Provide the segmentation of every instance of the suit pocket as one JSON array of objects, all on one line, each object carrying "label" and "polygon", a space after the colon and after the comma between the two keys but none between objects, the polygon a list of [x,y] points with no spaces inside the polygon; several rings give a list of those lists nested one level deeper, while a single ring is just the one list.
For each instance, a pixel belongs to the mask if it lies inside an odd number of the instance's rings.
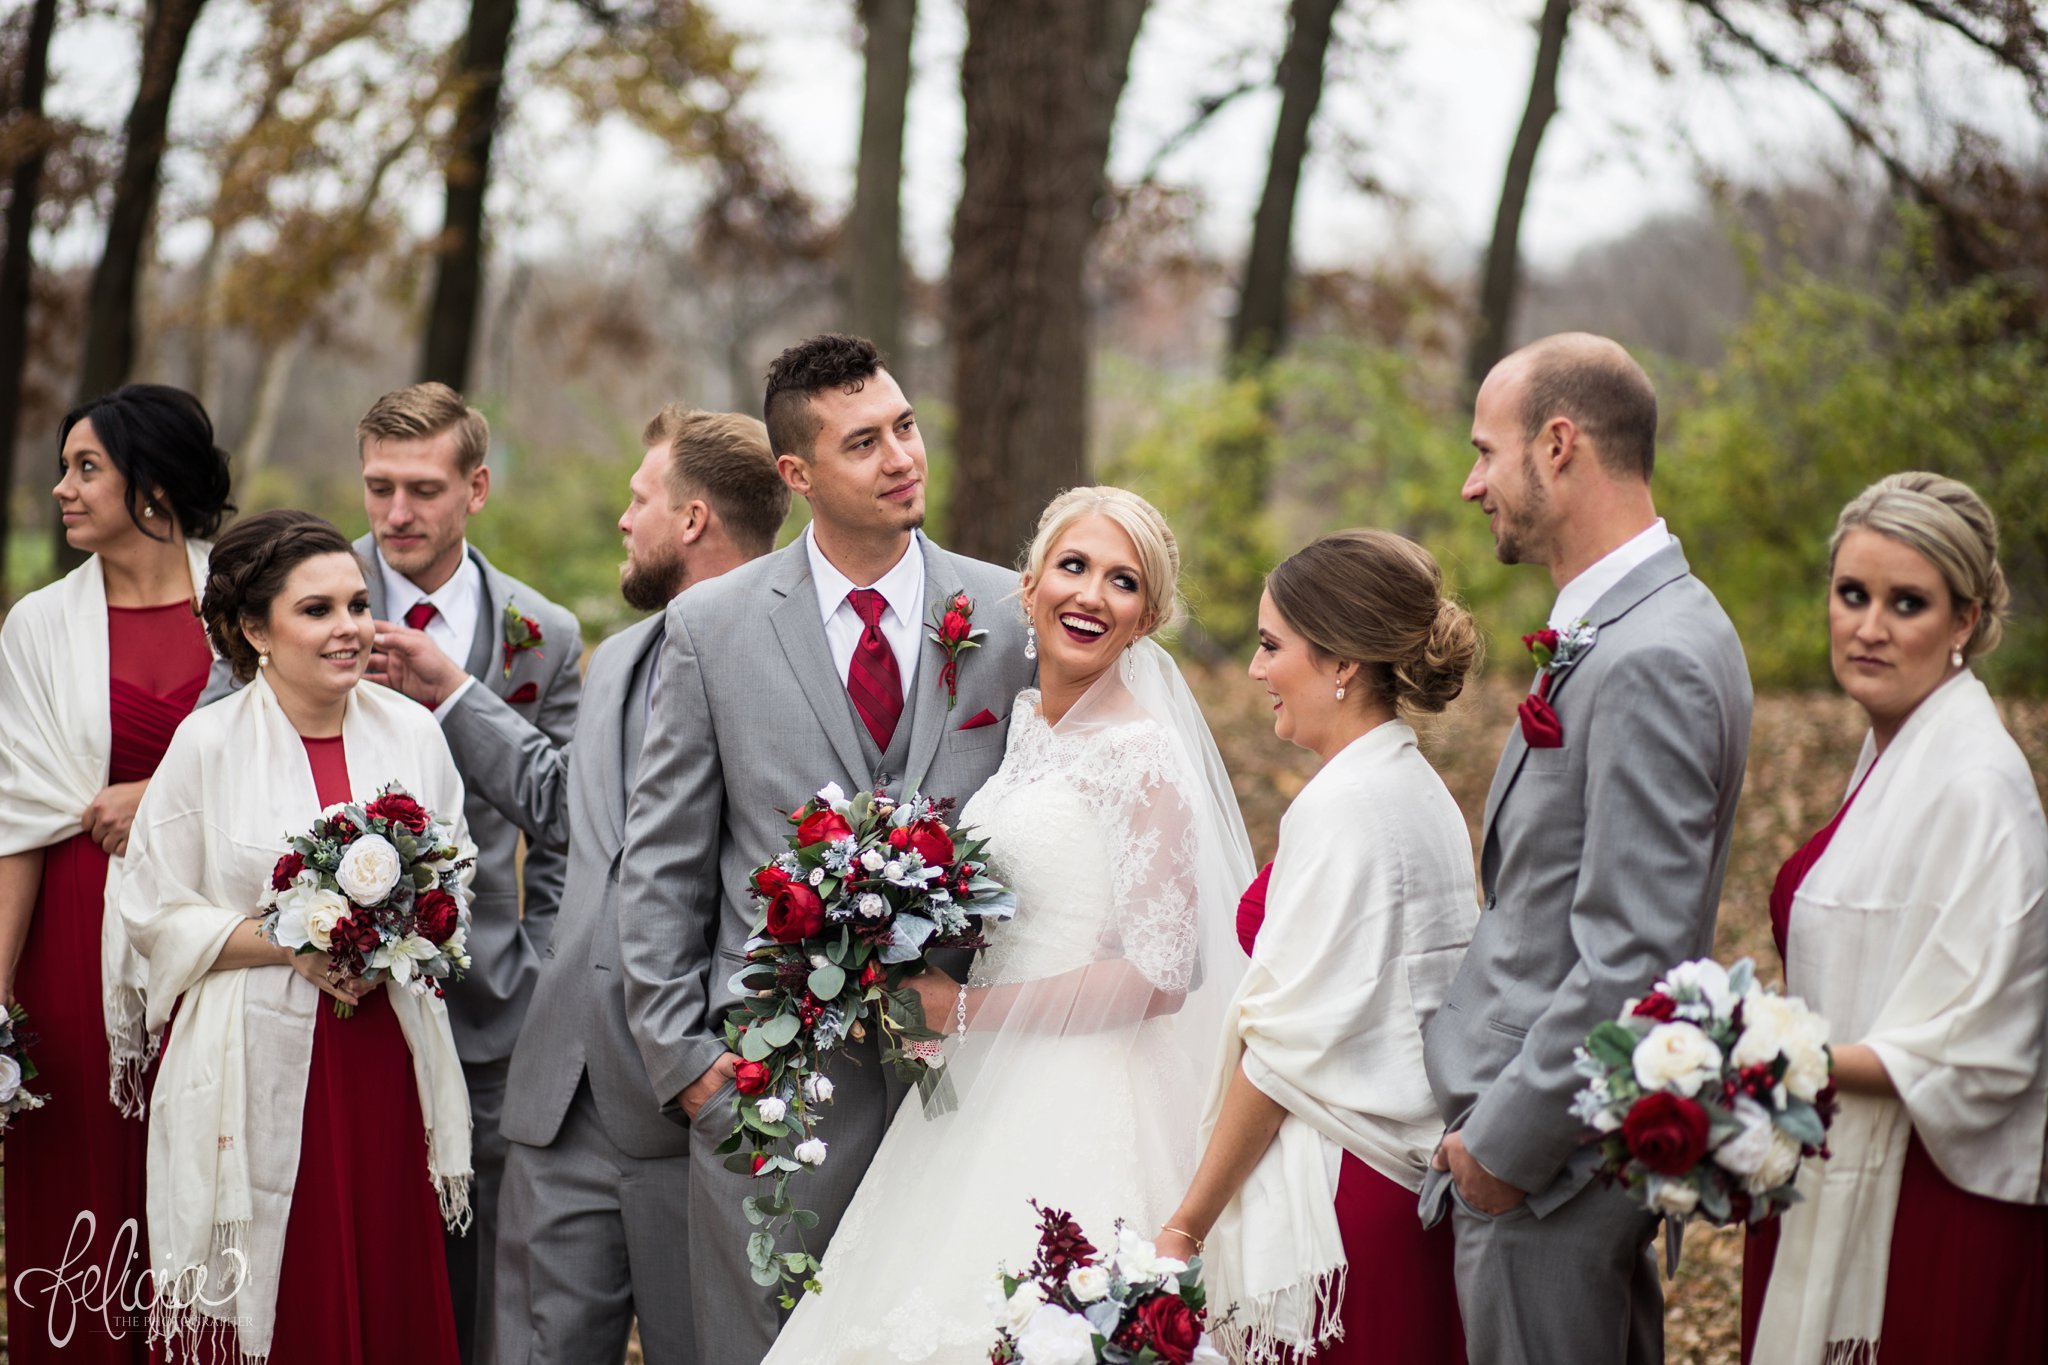
[{"label": "suit pocket", "polygon": [[962,730],[956,729],[948,733],[945,748],[949,754],[962,756],[980,753],[989,750],[1000,750],[1007,737],[1007,729],[999,723]]},{"label": "suit pocket", "polygon": [[1518,1026],[1496,1018],[1489,1017],[1485,1021],[1486,1026],[1490,1029],[1516,1040],[1522,1040],[1526,1038],[1529,1029],[1526,1025]]}]

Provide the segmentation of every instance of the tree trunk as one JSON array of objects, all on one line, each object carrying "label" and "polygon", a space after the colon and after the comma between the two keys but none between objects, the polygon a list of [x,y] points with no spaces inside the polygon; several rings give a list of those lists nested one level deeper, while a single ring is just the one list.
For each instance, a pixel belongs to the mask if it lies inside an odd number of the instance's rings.
[{"label": "tree trunk", "polygon": [[[150,0],[145,15],[138,89],[127,122],[122,163],[116,181],[104,252],[91,280],[85,352],[76,394],[80,402],[112,391],[129,379],[135,359],[139,281],[145,262],[158,191],[172,97],[188,39],[205,0]],[[54,513],[57,567],[61,573],[83,562],[84,556],[68,547]]]},{"label": "tree trunk", "polygon": [[1556,82],[1573,0],[1546,0],[1539,24],[1539,42],[1528,100],[1508,164],[1482,282],[1478,327],[1468,352],[1467,371],[1471,384],[1476,388],[1496,363],[1507,353],[1520,293],[1519,232],[1539,147],[1549,121],[1557,111]]},{"label": "tree trunk", "polygon": [[849,326],[875,343],[901,378],[904,372],[901,324],[903,269],[900,203],[905,110],[912,73],[911,54],[917,0],[860,0],[859,8],[865,29],[865,89],[855,193],[847,228],[843,264]]},{"label": "tree trunk", "polygon": [[517,10],[517,0],[472,0],[469,25],[462,48],[458,79],[462,84],[456,116],[453,152],[445,170],[445,223],[436,247],[436,269],[419,374],[421,381],[437,380],[463,392],[471,369],[482,281],[484,206],[493,143],[498,124],[504,71]]},{"label": "tree trunk", "polygon": [[0,589],[4,589],[11,525],[12,494],[25,366],[33,266],[31,240],[47,146],[42,120],[48,51],[56,13],[56,0],[37,0],[29,18],[16,89],[12,90],[13,121],[29,141],[10,178],[5,219],[6,242],[0,261]]},{"label": "tree trunk", "polygon": [[252,477],[267,464],[273,452],[293,371],[309,340],[303,330],[265,348],[258,378],[250,423],[240,451],[240,476],[245,480]]},{"label": "tree trunk", "polygon": [[1291,275],[1291,241],[1296,199],[1311,126],[1321,97],[1326,57],[1335,13],[1342,0],[1292,0],[1290,39],[1277,73],[1283,96],[1265,186],[1256,214],[1251,245],[1229,341],[1229,370],[1238,374],[1261,367],[1284,349],[1288,338],[1288,298]]},{"label": "tree trunk", "polygon": [[1105,195],[1104,175],[1112,125],[1146,0],[967,0],[969,32],[961,73],[967,128],[948,297],[954,364],[957,475],[949,503],[952,548],[994,562],[1011,563],[1026,542],[1046,501],[1062,488],[1085,482],[1088,426],[1089,323],[1084,268]]}]

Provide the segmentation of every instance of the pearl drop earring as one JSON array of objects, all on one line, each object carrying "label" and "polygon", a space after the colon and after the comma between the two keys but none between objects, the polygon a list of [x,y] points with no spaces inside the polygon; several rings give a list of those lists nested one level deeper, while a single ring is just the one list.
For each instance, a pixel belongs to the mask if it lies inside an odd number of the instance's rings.
[{"label": "pearl drop earring", "polygon": [[1952,666],[1961,667],[1964,662],[1964,657],[1960,648],[1953,648],[1950,654],[1950,662]]},{"label": "pearl drop earring", "polygon": [[257,662],[259,669],[267,668],[269,660],[267,652],[259,653]]},{"label": "pearl drop earring", "polygon": [[1340,701],[1344,700],[1346,693],[1346,688],[1341,684],[1335,688],[1335,696],[1336,700]]}]

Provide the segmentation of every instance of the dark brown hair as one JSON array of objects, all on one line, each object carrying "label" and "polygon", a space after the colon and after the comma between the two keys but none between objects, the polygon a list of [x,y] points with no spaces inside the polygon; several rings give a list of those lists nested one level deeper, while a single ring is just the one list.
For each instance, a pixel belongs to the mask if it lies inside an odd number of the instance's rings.
[{"label": "dark brown hair", "polygon": [[166,385],[136,382],[79,405],[65,416],[59,429],[59,450],[76,424],[89,420],[94,435],[126,482],[125,506],[134,525],[153,540],[169,540],[169,525],[159,534],[141,519],[145,508],[173,519],[187,538],[209,539],[234,507],[230,501],[229,455],[214,443],[214,426],[200,401],[187,391]]},{"label": "dark brown hair", "polygon": [[1481,639],[1466,609],[1443,594],[1440,569],[1426,550],[1410,540],[1382,529],[1345,530],[1316,540],[1276,566],[1267,579],[1267,589],[1283,619],[1322,656],[1361,663],[1381,699],[1397,708],[1430,713],[1441,712],[1459,693],[1480,655]]},{"label": "dark brown hair", "polygon": [[886,364],[872,341],[856,336],[828,333],[814,336],[783,351],[769,367],[764,398],[764,418],[772,450],[777,456],[788,454],[808,461],[821,424],[810,407],[811,396],[835,388],[849,394],[859,392]]},{"label": "dark brown hair", "polygon": [[1653,473],[1658,415],[1656,392],[1644,370],[1617,343],[1587,334],[1563,334],[1532,343],[1525,351],[1521,414],[1527,440],[1534,442],[1548,423],[1558,417],[1568,418],[1590,439],[1602,465],[1610,474],[1636,477],[1647,483]]},{"label": "dark brown hair", "polygon": [[244,621],[266,621],[273,602],[294,567],[311,558],[334,553],[354,554],[352,545],[330,521],[308,512],[280,508],[239,519],[214,545],[200,611],[214,650],[228,660],[238,680],[246,683],[256,675],[258,652],[244,634]]},{"label": "dark brown hair", "polygon": [[672,508],[697,497],[708,502],[737,549],[753,557],[770,550],[791,506],[791,491],[778,472],[763,423],[747,415],[693,410],[672,404],[663,408],[646,426],[642,437],[644,446],[667,445],[671,451],[666,486]]}]

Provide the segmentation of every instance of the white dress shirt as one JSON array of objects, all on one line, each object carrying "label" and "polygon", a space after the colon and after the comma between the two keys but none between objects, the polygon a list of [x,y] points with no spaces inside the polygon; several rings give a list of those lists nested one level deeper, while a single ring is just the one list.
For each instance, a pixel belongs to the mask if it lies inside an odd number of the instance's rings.
[{"label": "white dress shirt", "polygon": [[483,588],[480,570],[469,555],[465,541],[457,571],[433,593],[426,592],[392,568],[382,555],[378,555],[387,620],[403,625],[407,611],[423,600],[434,604],[437,613],[425,626],[426,635],[458,664],[466,667],[473,646]]},{"label": "white dress shirt", "polygon": [[[880,618],[880,628],[895,657],[905,698],[909,698],[921,650],[925,588],[924,559],[920,534],[914,530],[901,560],[870,587],[882,595],[887,605]],[[839,679],[845,681],[864,624],[847,598],[858,586],[837,569],[817,546],[811,528],[805,528],[804,541],[824,631]]]},{"label": "white dress shirt", "polygon": [[1566,584],[1560,591],[1547,622],[1549,628],[1562,631],[1589,617],[1601,597],[1629,573],[1675,539],[1668,531],[1664,519],[1658,518],[1644,531],[1615,549]]}]

